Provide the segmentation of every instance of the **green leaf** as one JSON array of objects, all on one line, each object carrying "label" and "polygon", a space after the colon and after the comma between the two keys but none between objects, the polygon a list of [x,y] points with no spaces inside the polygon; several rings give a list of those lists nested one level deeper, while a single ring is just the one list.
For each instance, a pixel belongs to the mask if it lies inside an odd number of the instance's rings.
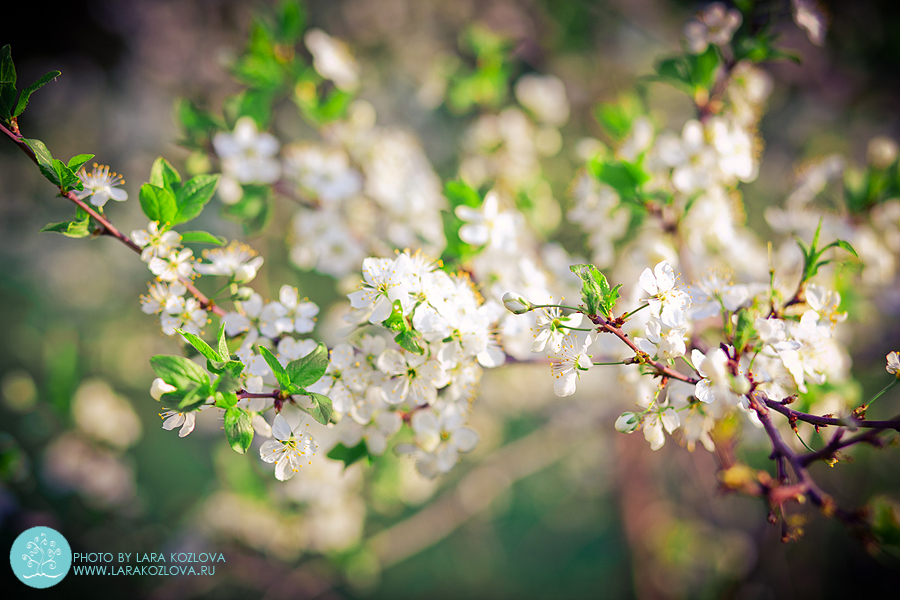
[{"label": "green leaf", "polygon": [[454,181],[446,181],[444,188],[444,194],[450,202],[453,208],[462,205],[477,208],[481,205],[482,200],[478,192],[462,181]]},{"label": "green leaf", "polygon": [[162,157],[158,157],[153,163],[149,180],[149,184],[167,189],[175,197],[181,188],[181,177],[175,168],[167,161]]},{"label": "green leaf", "polygon": [[225,326],[224,319],[220,326],[217,338],[218,354],[221,360],[228,361],[231,356],[225,335]]},{"label": "green leaf", "polygon": [[583,281],[582,300],[589,316],[601,314],[609,318],[611,317],[611,310],[619,296],[619,291],[620,286],[610,289],[607,279],[594,265],[588,264],[571,265],[569,269]]},{"label": "green leaf", "polygon": [[167,355],[158,355],[151,358],[150,363],[157,376],[167,383],[174,386],[180,390],[187,390],[196,384],[209,387],[209,377],[205,370],[194,362],[184,357]]},{"label": "green leaf", "polygon": [[141,206],[145,215],[152,221],[159,221],[161,229],[165,229],[174,224],[178,213],[178,209],[174,195],[168,189],[148,183],[141,186],[139,196]]},{"label": "green leaf", "polygon": [[224,428],[227,440],[232,449],[239,454],[245,454],[252,441],[254,432],[252,427],[250,414],[244,409],[232,406],[226,410],[224,418]]},{"label": "green leaf", "polygon": [[312,392],[306,392],[309,396],[312,402],[312,407],[305,409],[310,415],[320,423],[326,425],[330,422],[330,419],[333,412],[333,407],[331,399],[324,395]]},{"label": "green leaf", "polygon": [[174,330],[182,335],[198,352],[210,361],[223,362],[218,353],[209,346],[204,340],[193,334],[178,328]]},{"label": "green leaf", "polygon": [[237,395],[231,391],[223,392],[225,391],[217,391],[214,396],[215,400],[215,406],[219,408],[227,409],[235,405],[238,400]]},{"label": "green leaf", "polygon": [[57,159],[53,159],[52,166],[59,182],[63,192],[67,192],[73,189],[83,189],[83,184],[73,171],[61,161]]},{"label": "green leaf", "polygon": [[240,391],[242,388],[241,382],[238,378],[240,372],[236,375],[234,375],[226,370],[226,371],[222,373],[216,381],[214,385],[217,392],[227,393]]},{"label": "green leaf", "polygon": [[12,116],[17,117],[24,111],[32,94],[37,90],[44,86],[45,84],[59,76],[62,72],[58,71],[51,71],[43,76],[23,90],[19,98]]},{"label": "green leaf", "polygon": [[[189,412],[194,410],[205,404],[208,398],[206,394],[209,389],[203,386],[193,386],[184,396],[179,403],[177,407],[180,412]],[[162,398],[167,398],[171,396],[178,396],[177,391],[169,394],[165,394]]]},{"label": "green leaf", "polygon": [[688,60],[691,67],[691,80],[695,89],[704,89],[708,91],[713,85],[720,60],[718,51],[715,45],[710,44],[706,51],[698,55],[690,55]]},{"label": "green leaf", "polygon": [[76,173],[82,168],[84,164],[91,160],[96,155],[90,154],[80,154],[75,156],[70,159],[67,165],[69,169]]},{"label": "green leaf", "polygon": [[177,215],[173,221],[173,225],[184,223],[197,217],[212,197],[217,186],[220,175],[197,175],[186,183],[177,193]]},{"label": "green leaf", "polygon": [[344,462],[345,468],[364,458],[368,458],[369,454],[364,440],[358,444],[350,448],[340,443],[335,446],[327,455],[330,459]]},{"label": "green leaf", "polygon": [[420,332],[413,330],[409,330],[407,331],[402,331],[395,336],[394,340],[400,347],[410,352],[419,355],[424,355],[424,350],[417,341],[421,336]]},{"label": "green leaf", "polygon": [[391,330],[400,332],[409,330],[409,326],[406,319],[403,314],[403,310],[401,302],[399,300],[395,300],[392,304],[392,313],[382,323],[383,326]]},{"label": "green leaf", "polygon": [[259,346],[259,351],[273,372],[277,381],[282,389],[288,388],[291,384],[291,380],[288,374],[275,356],[271,352],[269,349],[263,346]]},{"label": "green leaf", "polygon": [[318,381],[324,374],[329,363],[329,352],[326,346],[320,342],[312,352],[306,356],[289,363],[286,368],[287,374],[290,382],[295,384],[300,387],[304,388]]},{"label": "green leaf", "polygon": [[620,142],[631,132],[633,121],[645,112],[643,104],[638,96],[634,94],[621,95],[617,102],[599,105],[595,111],[595,117],[609,137],[614,141]]},{"label": "green leaf", "polygon": [[303,6],[296,0],[285,0],[277,7],[277,33],[278,41],[284,44],[293,44],[300,38],[306,25],[306,15]]},{"label": "green leaf", "polygon": [[220,236],[216,236],[210,233],[203,231],[190,231],[186,232],[180,232],[182,239],[182,243],[204,243],[222,246],[227,242],[227,238]]},{"label": "green leaf", "polygon": [[82,219],[79,219],[57,223],[52,223],[47,225],[40,230],[42,232],[57,232],[72,238],[84,238],[91,234],[90,227],[90,217]]},{"label": "green leaf", "polygon": [[849,242],[839,239],[826,246],[823,250],[833,247],[838,247],[843,249],[852,254],[858,258],[858,254]]},{"label": "green leaf", "polygon": [[38,165],[40,171],[50,182],[57,186],[60,186],[60,181],[53,167],[53,158],[46,146],[42,141],[35,139],[29,139],[23,138],[23,142],[34,152]]},{"label": "green leaf", "polygon": [[9,121],[13,115],[16,93],[16,73],[14,64],[11,55],[11,46],[8,44],[0,48],[0,117],[5,121]]}]

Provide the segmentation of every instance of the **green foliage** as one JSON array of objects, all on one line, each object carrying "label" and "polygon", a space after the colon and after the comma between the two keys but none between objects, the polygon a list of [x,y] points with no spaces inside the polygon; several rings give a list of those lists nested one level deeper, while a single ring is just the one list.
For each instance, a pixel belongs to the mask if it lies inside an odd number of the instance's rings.
[{"label": "green foliage", "polygon": [[820,260],[821,256],[829,249],[835,247],[840,248],[852,254],[858,258],[858,254],[849,243],[844,240],[838,240],[834,241],[820,249],[817,248],[822,223],[821,219],[814,235],[811,245],[807,246],[803,241],[798,238],[796,240],[802,251],[804,256],[804,269],[801,284],[808,281],[817,274],[819,268],[835,261],[832,259]]},{"label": "green foliage", "polygon": [[[218,184],[219,175],[198,175],[183,184],[177,170],[161,157],[155,161],[151,171],[150,181],[141,187],[139,197],[143,212],[152,221],[159,221],[162,230],[173,226],[187,222],[197,217],[212,197]],[[218,239],[210,235],[215,241],[209,243],[217,243]]]},{"label": "green foliage", "polygon": [[611,289],[606,278],[594,265],[588,264],[571,265],[569,269],[583,281],[582,296],[582,301],[589,316],[596,315],[602,315],[608,319],[612,318],[612,311],[619,297],[619,289],[623,286],[620,284]]},{"label": "green foliage", "polygon": [[867,506],[872,533],[878,543],[900,548],[900,505],[894,500],[885,496],[875,496],[869,502]]},{"label": "green foliage", "polygon": [[26,108],[32,94],[47,83],[60,75],[60,71],[52,71],[46,74],[27,87],[19,94],[16,89],[17,77],[14,63],[11,56],[11,46],[7,44],[0,48],[0,120],[8,124],[21,115]]},{"label": "green foliage", "polygon": [[715,82],[718,67],[721,63],[721,58],[718,48],[714,45],[710,45],[705,52],[698,54],[685,54],[661,60],[655,65],[656,75],[648,77],[648,80],[666,83],[684,91],[694,97],[703,92],[707,98]]},{"label": "green foliage", "polygon": [[622,142],[632,129],[633,124],[636,119],[646,113],[643,103],[636,94],[623,94],[617,102],[598,105],[595,110],[595,117],[607,135],[616,143]]},{"label": "green foliage", "polygon": [[180,232],[182,243],[201,243],[210,244],[218,246],[223,246],[228,240],[222,236],[217,236],[208,232],[202,231],[189,231],[187,232]]},{"label": "green foliage", "polygon": [[323,343],[319,343],[313,351],[307,355],[289,363],[285,369],[288,375],[290,382],[304,388],[318,381],[324,375],[329,363],[329,353],[327,348]]},{"label": "green foliage", "polygon": [[328,458],[344,462],[345,468],[363,459],[369,459],[369,453],[365,441],[360,441],[356,446],[348,447],[339,443],[327,454]]},{"label": "green foliage", "polygon": [[846,169],[844,176],[844,197],[848,210],[853,213],[862,213],[883,202],[900,196],[900,167],[896,158],[890,164],[881,168],[871,165],[864,169]]},{"label": "green foliage", "polygon": [[504,37],[482,26],[474,25],[463,31],[460,46],[475,55],[475,68],[459,68],[451,77],[447,94],[447,106],[453,113],[464,114],[476,107],[496,109],[503,105],[508,95],[508,84],[513,71],[510,59],[511,42]]},{"label": "green foliage", "polygon": [[302,408],[322,424],[328,424],[333,411],[332,402],[327,396],[304,389],[320,379],[324,375],[329,362],[328,351],[324,344],[319,343],[316,348],[308,355],[288,364],[286,368],[282,366],[275,355],[267,348],[260,346],[259,351],[271,369],[282,391],[290,395],[297,394],[310,396],[311,408]]},{"label": "green foliage", "polygon": [[395,300],[392,305],[392,311],[388,318],[381,322],[385,327],[397,333],[394,338],[395,342],[407,351],[420,355],[424,354],[424,350],[417,341],[422,336],[419,332],[414,330],[412,325],[409,320],[404,314],[402,306],[399,300]]},{"label": "green foliage", "polygon": [[224,420],[224,429],[227,441],[232,449],[239,454],[245,454],[251,443],[253,438],[254,432],[251,422],[251,416],[249,412],[244,409],[232,406],[225,411]]},{"label": "green foliage", "polygon": [[608,160],[600,156],[598,156],[588,162],[589,171],[600,181],[612,187],[619,195],[622,200],[634,202],[641,206],[647,197],[643,190],[643,185],[651,178],[643,169],[643,161],[641,157],[634,163],[623,160]]},{"label": "green foliage", "polygon": [[211,390],[209,376],[200,366],[185,357],[177,356],[157,355],[150,359],[151,366],[156,374],[166,383],[175,387],[175,391],[164,394],[162,398],[170,401],[179,400],[178,408],[182,413],[194,410],[205,404]]},{"label": "green foliage", "polygon": [[737,311],[737,322],[734,328],[733,342],[732,344],[735,350],[738,355],[742,354],[748,346],[750,342],[756,335],[756,331],[754,325],[755,319],[747,309]]},{"label": "green foliage", "polygon": [[441,212],[444,228],[444,232],[447,242],[440,259],[449,265],[454,264],[464,264],[473,258],[481,251],[480,247],[474,246],[462,241],[458,234],[459,230],[465,223],[454,213],[456,206],[468,206],[474,208],[481,206],[483,198],[477,191],[461,180],[452,180],[445,183],[444,193],[450,204],[450,210]]}]

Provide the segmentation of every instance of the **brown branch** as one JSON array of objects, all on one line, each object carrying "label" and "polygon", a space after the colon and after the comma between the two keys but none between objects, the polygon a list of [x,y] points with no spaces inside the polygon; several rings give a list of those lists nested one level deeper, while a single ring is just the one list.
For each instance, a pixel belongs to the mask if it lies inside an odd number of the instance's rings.
[{"label": "brown branch", "polygon": [[[100,225],[100,234],[115,238],[135,252],[141,255],[142,249],[127,236],[119,231],[113,224],[72,192],[63,192],[61,187],[59,195],[71,201],[88,214],[95,221]],[[219,316],[224,316],[225,311],[197,289],[189,278],[179,276],[179,280],[193,296],[197,299],[204,310],[208,310]],[[24,152],[35,164],[39,166],[37,158],[32,150],[24,141],[24,136],[9,129],[0,122],[0,130]]]},{"label": "brown branch", "polygon": [[[772,458],[777,459],[782,458],[790,465],[799,481],[787,491],[794,495],[802,493],[809,497],[813,504],[820,508],[826,516],[836,516],[849,525],[859,525],[862,521],[858,515],[844,510],[838,507],[832,498],[819,487],[810,475],[801,456],[794,452],[784,441],[771,419],[767,405],[768,398],[765,393],[757,389],[753,389],[749,395],[751,408],[756,412],[769,438],[773,448]],[[770,501],[774,496],[783,502],[784,490],[777,492],[773,497],[774,487],[768,494]]]},{"label": "brown branch", "polygon": [[[621,340],[633,350],[638,357],[646,356],[646,353],[640,350],[632,340],[621,328],[616,326],[610,321],[599,315],[586,315],[594,324],[598,326],[599,330],[611,333]],[[658,375],[676,379],[691,384],[697,384],[700,380],[681,373],[669,366],[659,361],[653,360],[649,359],[637,361],[654,367],[657,371]]]},{"label": "brown branch", "polygon": [[889,420],[858,420],[852,417],[848,417],[844,419],[829,417],[819,416],[801,412],[788,408],[783,402],[765,398],[765,405],[789,418],[792,422],[797,421],[801,421],[820,426],[839,426],[853,428],[892,429],[900,431],[900,418]]}]

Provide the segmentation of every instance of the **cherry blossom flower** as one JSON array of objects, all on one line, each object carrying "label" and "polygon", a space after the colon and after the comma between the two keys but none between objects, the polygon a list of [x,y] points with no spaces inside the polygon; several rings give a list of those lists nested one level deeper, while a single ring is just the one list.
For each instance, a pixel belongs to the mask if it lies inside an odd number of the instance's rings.
[{"label": "cherry blossom flower", "polygon": [[359,86],[359,67],[344,43],[319,29],[311,29],[304,35],[304,42],[313,57],[313,66],[318,73],[327,79],[331,79],[339,89],[350,92],[354,91]]},{"label": "cherry blossom flower", "polygon": [[177,255],[173,253],[164,258],[157,256],[152,258],[149,262],[149,268],[154,275],[161,281],[173,282],[180,278],[188,279],[192,277],[194,273],[192,250],[186,248],[181,250]]},{"label": "cherry blossom flower", "polygon": [[149,262],[153,257],[167,258],[175,249],[181,245],[181,235],[174,230],[160,231],[158,221],[151,221],[146,230],[132,230],[131,237],[136,245],[142,248],[141,259],[145,262]]},{"label": "cherry blossom flower", "polygon": [[304,419],[302,418],[298,427],[292,430],[282,415],[277,414],[271,428],[274,439],[265,441],[260,448],[260,458],[267,463],[276,463],[275,476],[279,481],[286,481],[295,475],[302,466],[301,462],[305,461],[310,464],[318,446],[311,434],[300,429],[304,426]]},{"label": "cherry blossom flower", "polygon": [[457,206],[455,210],[456,216],[467,223],[459,229],[459,238],[470,245],[481,246],[488,244],[492,247],[507,251],[513,251],[516,246],[517,227],[520,221],[518,213],[513,211],[499,211],[499,198],[497,192],[491,191],[486,196],[480,210],[464,205]]},{"label": "cherry blossom flower", "polygon": [[721,46],[729,43],[734,33],[742,22],[741,12],[735,9],[727,9],[721,2],[714,2],[698,14],[695,20],[688,22],[684,29],[690,51],[696,54],[700,54],[706,50],[709,44],[713,44]]},{"label": "cherry blossom flower", "polygon": [[531,352],[541,352],[549,344],[551,349],[557,353],[561,351],[563,340],[566,335],[571,332],[565,328],[579,327],[582,320],[582,314],[577,312],[570,315],[562,315],[560,308],[556,307],[538,309],[535,316],[537,331]]},{"label": "cherry blossom flower", "polygon": [[203,257],[211,262],[207,264],[198,264],[193,268],[196,272],[205,275],[215,275],[232,277],[234,282],[244,284],[253,280],[264,261],[263,257],[257,256],[257,252],[248,246],[235,240],[230,243],[226,248],[218,248],[210,250],[204,250]]},{"label": "cherry blossom flower", "polygon": [[900,352],[895,351],[890,353],[886,356],[887,363],[886,368],[887,372],[896,376],[900,379]]},{"label": "cherry blossom flower", "polygon": [[664,445],[665,441],[664,430],[670,434],[680,426],[680,419],[677,412],[670,406],[657,406],[644,418],[643,429],[645,438],[650,444],[652,450],[658,450]]},{"label": "cherry blossom flower", "polygon": [[161,324],[163,333],[170,336],[175,335],[175,329],[179,328],[195,335],[200,335],[202,327],[208,323],[207,312],[202,309],[199,302],[194,298],[186,299],[180,296],[173,296],[168,299],[164,312],[161,316]]},{"label": "cherry blossom flower", "polygon": [[580,372],[588,370],[593,364],[587,350],[595,339],[592,334],[588,334],[580,348],[576,348],[577,340],[575,335],[569,334],[562,341],[560,352],[550,356],[551,361],[551,373],[555,377],[554,392],[559,398],[574,394],[577,380],[580,376]]},{"label": "cherry blossom flower", "polygon": [[165,430],[170,431],[180,426],[179,437],[186,437],[194,430],[197,411],[192,411],[184,413],[170,410],[159,414],[164,421],[162,426]]},{"label": "cherry blossom flower", "polygon": [[386,401],[392,404],[400,404],[406,402],[412,406],[417,406],[425,404],[433,404],[437,397],[437,390],[449,384],[449,376],[437,360],[426,357],[390,349],[385,351],[377,361],[378,369],[391,377],[383,386]]},{"label": "cherry blossom flower", "polygon": [[365,259],[363,263],[363,271],[364,281],[361,289],[348,295],[352,308],[371,311],[368,321],[373,324],[380,323],[390,316],[393,302],[399,300],[404,307],[409,302],[408,285],[406,278],[407,272],[411,265],[409,255],[404,253],[399,255],[395,260],[372,258]]},{"label": "cherry blossom flower", "polygon": [[233,133],[218,132],[213,139],[213,146],[222,163],[223,176],[218,187],[219,196],[225,204],[236,204],[241,198],[244,192],[239,184],[258,183],[272,183],[278,180],[281,173],[281,164],[275,156],[278,152],[280,145],[277,139],[269,133],[259,133],[255,120],[245,115],[237,120]]},{"label": "cherry blossom flower", "polygon": [[653,272],[648,267],[643,271],[639,279],[640,286],[652,297],[648,300],[652,314],[669,327],[679,327],[684,324],[686,317],[685,311],[691,304],[690,296],[684,291],[676,287],[676,278],[673,270],[668,261],[662,261],[656,265]]},{"label": "cherry blossom flower", "polygon": [[115,173],[110,173],[109,167],[105,165],[99,165],[95,163],[93,170],[89,173],[83,168],[76,174],[83,184],[84,190],[73,192],[77,198],[83,200],[90,197],[90,203],[99,208],[103,207],[109,199],[121,202],[127,200],[128,195],[125,190],[119,189],[115,186],[124,185],[124,181],[121,176]]}]

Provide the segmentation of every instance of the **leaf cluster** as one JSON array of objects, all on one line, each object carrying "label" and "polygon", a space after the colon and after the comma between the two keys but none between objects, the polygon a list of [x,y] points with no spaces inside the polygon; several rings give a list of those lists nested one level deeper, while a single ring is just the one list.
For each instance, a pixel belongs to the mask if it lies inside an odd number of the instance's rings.
[{"label": "leaf cluster", "polygon": [[611,289],[606,278],[594,265],[587,264],[570,265],[570,270],[582,280],[582,302],[589,316],[601,315],[608,319],[612,319],[613,309],[620,295],[619,290],[623,284],[617,285]]},{"label": "leaf cluster", "polygon": [[813,237],[811,244],[808,247],[800,238],[795,238],[803,253],[804,259],[803,274],[801,280],[801,285],[814,277],[817,273],[819,268],[836,261],[831,259],[820,260],[823,254],[829,249],[835,247],[840,248],[850,253],[858,258],[858,254],[852,246],[847,241],[839,239],[832,242],[821,248],[817,248],[822,224],[821,219]]},{"label": "leaf cluster", "polygon": [[25,109],[33,93],[60,75],[61,71],[51,71],[46,74],[20,92],[17,89],[17,76],[15,66],[11,56],[11,46],[7,44],[0,48],[0,119],[7,125],[12,125]]},{"label": "leaf cluster", "polygon": [[319,422],[323,424],[329,424],[333,410],[332,400],[324,395],[305,389],[318,381],[324,375],[329,363],[328,349],[320,342],[315,349],[308,355],[282,366],[275,355],[267,348],[260,346],[259,350],[264,359],[271,369],[285,397],[296,394],[309,396],[311,403],[311,407],[303,409]]}]

